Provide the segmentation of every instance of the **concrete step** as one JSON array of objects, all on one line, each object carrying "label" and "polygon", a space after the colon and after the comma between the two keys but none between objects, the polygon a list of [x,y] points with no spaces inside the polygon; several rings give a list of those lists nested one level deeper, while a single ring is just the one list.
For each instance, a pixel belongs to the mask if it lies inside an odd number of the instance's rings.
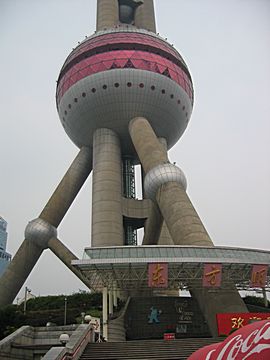
[{"label": "concrete step", "polygon": [[157,340],[130,341],[126,342],[104,343],[95,343],[89,344],[80,359],[83,360],[134,360],[151,360],[174,359],[183,360],[185,359],[198,349],[206,345],[221,341],[220,339],[208,338],[190,338],[188,339],[179,339],[171,341]]}]

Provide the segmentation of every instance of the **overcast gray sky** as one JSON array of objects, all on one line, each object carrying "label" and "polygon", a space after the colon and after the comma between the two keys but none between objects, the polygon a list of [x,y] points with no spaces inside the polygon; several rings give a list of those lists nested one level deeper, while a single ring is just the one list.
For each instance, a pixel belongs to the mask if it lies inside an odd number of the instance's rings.
[{"label": "overcast gray sky", "polygon": [[[186,174],[188,181],[188,193],[215,244],[220,245],[261,248],[269,250],[270,216],[270,140],[270,65],[270,0],[155,0],[158,32],[176,47],[187,62],[193,78],[195,93],[195,105],[189,126],[183,136],[170,152],[170,161],[176,161]],[[37,217],[69,165],[78,151],[65,133],[58,118],[55,103],[56,80],[63,62],[76,43],[95,30],[96,0],[0,0],[1,83],[0,92],[0,135],[1,166],[0,187],[0,214],[8,221],[8,251],[14,255],[24,236],[24,229],[28,221]],[[46,250],[26,282],[34,294],[67,294],[86,288],[56,257]],[[91,182],[88,180],[59,228],[59,238],[80,258],[83,250],[90,242]]]}]

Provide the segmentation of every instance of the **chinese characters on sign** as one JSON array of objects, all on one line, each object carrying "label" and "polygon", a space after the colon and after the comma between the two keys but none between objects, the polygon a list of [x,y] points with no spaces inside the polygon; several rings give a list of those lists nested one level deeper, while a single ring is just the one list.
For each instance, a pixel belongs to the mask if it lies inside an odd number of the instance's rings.
[{"label": "chinese characters on sign", "polygon": [[149,287],[166,288],[168,287],[168,264],[166,263],[153,263],[148,265],[148,285]]},{"label": "chinese characters on sign", "polygon": [[203,282],[203,286],[206,287],[219,287],[221,286],[222,272],[222,265],[220,264],[204,264]]},{"label": "chinese characters on sign", "polygon": [[217,314],[217,318],[218,332],[219,335],[228,335],[234,330],[240,329],[241,328],[253,322],[263,320],[270,320],[270,313],[224,313],[222,314]]},{"label": "chinese characters on sign", "polygon": [[252,272],[251,276],[250,287],[259,287],[264,288],[266,283],[267,278],[268,266],[266,265],[253,265]]}]

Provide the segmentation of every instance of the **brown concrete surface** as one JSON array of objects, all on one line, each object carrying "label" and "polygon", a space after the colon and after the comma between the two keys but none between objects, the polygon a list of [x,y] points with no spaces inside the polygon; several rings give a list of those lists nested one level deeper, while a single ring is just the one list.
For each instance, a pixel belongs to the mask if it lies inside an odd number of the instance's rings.
[{"label": "brown concrete surface", "polygon": [[214,246],[197,213],[185,191],[178,183],[168,182],[160,187],[156,195],[156,199],[167,226],[170,234],[173,240],[174,244],[179,245],[209,246]]},{"label": "brown concrete surface", "polygon": [[164,149],[164,147],[157,138],[151,126],[145,118],[139,117],[130,121],[129,126],[129,132],[136,151],[142,165],[145,175],[150,170],[156,166],[165,163],[169,162],[167,155],[167,153]]},{"label": "brown concrete surface", "polygon": [[[41,213],[39,217],[48,222],[56,228],[60,223],[89,174],[92,167],[92,153],[89,148],[83,147],[74,160],[55,191]],[[44,248],[38,245],[38,238],[36,242],[25,239],[4,273],[0,278],[0,306],[4,306],[12,302],[21,288],[38,260],[44,249]],[[65,263],[66,259],[63,257],[61,260]]]},{"label": "brown concrete surface", "polygon": [[98,0],[97,3],[97,19],[96,30],[98,31],[110,28],[112,28],[119,23],[119,11],[118,0]]},{"label": "brown concrete surface", "polygon": [[[156,195],[156,200],[169,231],[174,244],[181,245],[208,246],[214,246],[198,215],[185,191],[180,184],[173,182],[167,182],[160,186]],[[209,323],[210,330],[213,336],[217,336],[216,313],[231,312],[246,312],[247,309],[237,290],[233,284],[228,284],[227,289],[219,289],[215,291],[199,288],[194,284],[190,284],[190,290],[192,294],[197,300],[202,311]],[[147,120],[142,118],[136,118],[131,121],[129,127],[131,137],[139,158],[146,173],[156,166],[166,162],[167,158],[164,147],[160,146],[160,143]]]},{"label": "brown concrete surface", "polygon": [[112,130],[101,128],[94,133],[93,152],[93,169],[92,192],[92,232],[91,243],[92,247],[107,246],[120,246],[124,244],[122,207],[122,179],[121,158],[120,143],[117,135]]},{"label": "brown concrete surface", "polygon": [[11,262],[5,271],[0,278],[0,307],[11,304],[20,290],[28,276],[32,270],[39,258],[43,251],[43,249],[31,241],[25,239],[19,248]]},{"label": "brown concrete surface", "polygon": [[135,25],[136,27],[145,29],[153,32],[156,33],[156,27],[155,18],[154,5],[153,0],[144,0],[144,4],[138,7],[135,14]]},{"label": "brown concrete surface", "polygon": [[88,280],[78,269],[78,268],[74,267],[71,263],[72,260],[79,260],[58,238],[54,238],[54,237],[49,240],[48,245],[49,249],[70,269],[89,289],[91,289],[90,284]]},{"label": "brown concrete surface", "polygon": [[70,166],[63,178],[40,214],[40,218],[46,221],[53,226],[57,228],[77,195],[85,181],[89,175],[92,169],[92,150],[87,147],[82,147],[78,154]]}]

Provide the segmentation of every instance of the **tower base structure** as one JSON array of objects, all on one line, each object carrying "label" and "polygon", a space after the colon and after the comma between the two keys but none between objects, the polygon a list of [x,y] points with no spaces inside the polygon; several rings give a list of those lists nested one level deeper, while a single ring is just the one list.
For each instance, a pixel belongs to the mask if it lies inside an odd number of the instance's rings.
[{"label": "tower base structure", "polygon": [[[250,290],[250,276],[253,264],[258,263],[270,264],[270,252],[248,249],[221,247],[206,247],[173,245],[171,246],[136,246],[89,248],[85,249],[83,260],[74,260],[72,265],[80,270],[91,283],[91,287],[96,291],[100,291],[117,294],[117,299],[122,293],[122,299],[143,297],[147,298],[147,303],[157,304],[155,298],[162,295],[169,298],[170,290],[181,294],[186,290],[189,292],[200,310],[208,329],[213,337],[218,336],[217,319],[217,314],[230,313],[248,313],[247,308],[237,291],[244,290]],[[168,264],[168,283],[166,288],[149,287],[149,264]],[[204,275],[204,265],[209,263],[214,264],[218,263],[222,265],[222,285],[217,287],[213,286],[207,287],[203,285]],[[175,330],[185,324],[187,320],[181,317],[181,310],[178,317],[172,325],[166,316],[160,317],[164,326],[171,326]],[[195,324],[188,314],[188,320],[191,327]],[[265,287],[270,288],[269,276]],[[178,296],[179,302],[183,300],[182,296]],[[107,304],[108,299],[103,298],[103,302]],[[206,335],[201,332],[201,336]],[[145,322],[149,321],[146,317]]]}]

